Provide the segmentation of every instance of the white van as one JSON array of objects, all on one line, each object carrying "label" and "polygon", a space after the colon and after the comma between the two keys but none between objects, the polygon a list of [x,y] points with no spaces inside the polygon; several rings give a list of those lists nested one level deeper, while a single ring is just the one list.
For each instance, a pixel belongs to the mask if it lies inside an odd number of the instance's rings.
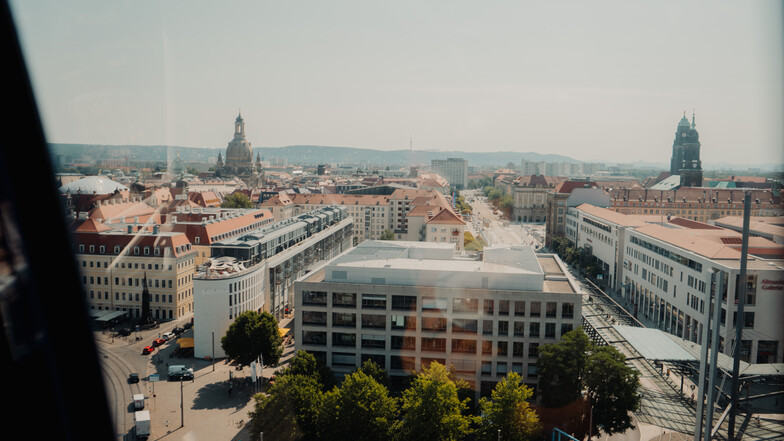
[{"label": "white van", "polygon": [[168,341],[175,337],[175,334],[172,332],[167,332],[163,334],[161,338],[166,341]]},{"label": "white van", "polygon": [[182,379],[191,380],[194,378],[193,369],[190,369],[183,365],[173,365],[168,368],[168,380],[177,380]]},{"label": "white van", "polygon": [[141,410],[144,408],[145,402],[145,398],[143,394],[134,394],[133,397],[134,402],[134,406],[136,410]]}]

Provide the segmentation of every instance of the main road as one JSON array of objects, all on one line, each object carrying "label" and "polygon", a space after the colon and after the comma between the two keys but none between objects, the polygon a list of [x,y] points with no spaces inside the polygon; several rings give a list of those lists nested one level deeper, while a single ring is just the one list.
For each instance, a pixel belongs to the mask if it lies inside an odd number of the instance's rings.
[{"label": "main road", "polygon": [[544,237],[544,226],[540,224],[514,224],[504,219],[490,206],[480,190],[470,190],[462,193],[468,200],[472,208],[472,219],[469,225],[469,229],[474,235],[483,237],[489,246],[508,246],[533,245],[537,250],[542,246]]}]

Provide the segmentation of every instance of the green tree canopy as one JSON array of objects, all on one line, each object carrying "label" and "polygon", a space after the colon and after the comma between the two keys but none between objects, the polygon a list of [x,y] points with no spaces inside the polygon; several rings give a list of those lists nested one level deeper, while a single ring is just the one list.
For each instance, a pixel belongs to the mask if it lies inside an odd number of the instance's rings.
[{"label": "green tree canopy", "polygon": [[639,408],[639,374],[625,364],[625,356],[612,346],[599,347],[589,340],[581,327],[564,335],[558,343],[540,346],[538,363],[539,387],[543,404],[548,407],[560,407],[586,394],[590,400],[593,408],[593,428],[609,434],[624,432],[633,427],[629,413]]},{"label": "green tree canopy", "polygon": [[460,440],[471,432],[475,418],[464,413],[468,410],[468,399],[461,401],[458,395],[458,387],[448,369],[439,363],[433,361],[429,366],[416,375],[410,387],[403,392],[401,411],[402,422],[399,426],[398,436],[401,441],[415,440],[430,441]]},{"label": "green tree canopy", "polygon": [[221,337],[221,345],[227,357],[241,364],[247,365],[256,360],[261,354],[265,366],[277,364],[282,353],[282,340],[277,321],[270,313],[264,312],[260,314],[254,311],[247,311],[237,316],[228,329],[225,336]]},{"label": "green tree canopy", "polygon": [[392,230],[387,229],[379,236],[379,240],[394,240],[394,234]]},{"label": "green tree canopy", "polygon": [[612,346],[604,346],[597,349],[588,360],[586,366],[586,383],[593,410],[593,424],[595,430],[600,430],[608,434],[622,433],[629,429],[634,428],[630,412],[635,411],[639,408],[640,401],[639,392],[639,373],[625,364],[625,356]]},{"label": "green tree canopy", "polygon": [[397,400],[389,396],[388,389],[379,383],[372,377],[361,370],[346,376],[340,386],[325,394],[320,415],[321,439],[328,441],[341,441],[347,439],[362,441],[380,441],[392,439],[397,418],[398,410]]},{"label": "green tree canopy", "polygon": [[537,439],[541,431],[541,426],[538,415],[529,405],[528,400],[533,396],[533,391],[522,382],[522,378],[519,374],[512,372],[496,385],[491,394],[491,399],[481,398],[479,403],[482,415],[480,426],[480,433],[483,439],[490,441],[496,440],[499,430],[503,440],[525,441]]},{"label": "green tree canopy", "polygon": [[321,386],[314,377],[298,375],[286,375],[279,378],[270,389],[267,394],[258,394],[254,396],[255,403],[254,408],[250,413],[252,439],[259,439],[262,432],[270,439],[291,441],[298,440],[313,440],[318,439],[319,425],[319,416],[324,398]]},{"label": "green tree canopy", "polygon": [[223,201],[221,205],[222,208],[253,208],[254,204],[245,194],[241,193],[233,193],[226,196]]},{"label": "green tree canopy", "polygon": [[321,386],[323,391],[331,388],[335,384],[333,371],[327,366],[320,362],[310,353],[300,349],[289,361],[287,367],[277,372],[277,376],[294,375],[299,375],[315,379]]},{"label": "green tree canopy", "polygon": [[564,334],[559,342],[551,344],[546,344],[539,347],[539,356],[537,364],[539,377],[538,386],[542,399],[542,403],[548,407],[560,407],[580,398],[584,387],[585,368],[588,354],[594,350],[595,346],[580,328]]}]

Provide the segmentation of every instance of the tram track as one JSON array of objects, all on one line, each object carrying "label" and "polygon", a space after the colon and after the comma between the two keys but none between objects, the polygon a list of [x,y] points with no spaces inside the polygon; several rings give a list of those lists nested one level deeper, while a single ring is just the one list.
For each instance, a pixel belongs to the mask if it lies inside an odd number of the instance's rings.
[{"label": "tram track", "polygon": [[129,432],[132,426],[132,421],[130,417],[133,395],[138,393],[142,393],[139,383],[133,384],[129,384],[127,380],[131,372],[131,370],[120,357],[114,354],[106,349],[99,346],[99,353],[101,368],[103,372],[103,379],[107,393],[107,405],[110,406],[110,412],[113,417],[114,427],[119,439]]}]

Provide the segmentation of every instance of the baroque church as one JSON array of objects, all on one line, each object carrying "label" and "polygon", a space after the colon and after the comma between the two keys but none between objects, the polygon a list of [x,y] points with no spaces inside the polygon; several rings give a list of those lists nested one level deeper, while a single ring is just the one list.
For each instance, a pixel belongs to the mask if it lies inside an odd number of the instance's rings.
[{"label": "baroque church", "polygon": [[260,186],[264,180],[264,173],[261,162],[260,155],[257,154],[256,161],[253,161],[251,143],[247,140],[245,132],[245,123],[240,111],[235,121],[235,127],[234,136],[227,146],[225,160],[219,152],[215,175],[219,177],[229,178],[235,176],[241,179],[248,187],[252,188]]},{"label": "baroque church", "polygon": [[685,112],[677,127],[673,144],[670,172],[670,175],[680,175],[680,185],[683,187],[702,187],[703,173],[700,157],[700,145],[698,132],[696,130],[695,118],[693,114],[691,123],[687,120]]}]

